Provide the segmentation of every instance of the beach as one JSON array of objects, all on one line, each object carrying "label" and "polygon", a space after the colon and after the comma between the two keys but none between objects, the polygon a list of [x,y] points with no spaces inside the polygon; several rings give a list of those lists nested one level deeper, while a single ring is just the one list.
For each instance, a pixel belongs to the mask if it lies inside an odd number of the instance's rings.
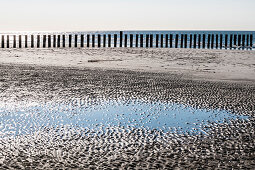
[{"label": "beach", "polygon": [[100,105],[101,101],[114,100],[142,100],[148,102],[172,102],[195,108],[227,110],[233,114],[249,116],[249,119],[231,120],[227,123],[212,122],[207,124],[205,133],[192,134],[184,133],[176,133],[155,129],[115,126],[96,131],[80,128],[61,126],[50,128],[45,127],[30,134],[13,137],[4,137],[0,139],[0,167],[4,169],[8,168],[55,169],[63,168],[90,169],[96,168],[137,169],[141,168],[152,169],[181,169],[210,168],[214,169],[231,168],[238,169],[255,167],[255,145],[254,120],[255,106],[255,51],[245,50],[216,50],[194,49],[173,49],[117,48],[96,48],[92,49],[76,48],[57,49],[0,49],[0,82],[2,103],[13,105],[27,105],[33,103],[45,103],[49,102],[64,103],[72,103],[83,100],[87,103]]}]

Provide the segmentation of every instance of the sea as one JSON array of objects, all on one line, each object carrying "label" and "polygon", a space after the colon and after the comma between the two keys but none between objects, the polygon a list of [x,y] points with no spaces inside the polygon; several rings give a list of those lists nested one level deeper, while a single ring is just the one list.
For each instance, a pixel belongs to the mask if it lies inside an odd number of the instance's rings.
[{"label": "sea", "polygon": [[[178,47],[180,47],[181,35],[182,34],[187,34],[187,38],[188,44],[190,44],[190,35],[193,35],[193,42],[194,40],[194,35],[205,34],[206,36],[206,43],[208,40],[208,36],[206,35],[215,35],[219,34],[218,35],[222,34],[223,36],[223,48],[225,44],[225,36],[227,33],[228,37],[228,44],[230,44],[230,35],[237,35],[237,39],[240,34],[242,39],[244,34],[245,36],[245,47],[250,47],[250,36],[252,35],[252,47],[253,51],[255,47],[255,31],[198,31],[179,31],[175,30],[163,31],[159,31],[155,30],[151,31],[132,31],[126,30],[128,31],[122,31],[124,36],[126,33],[128,36],[127,46],[129,47],[130,46],[130,42],[129,38],[132,33],[134,36],[134,44],[135,42],[135,36],[136,34],[141,35],[141,34],[145,36],[143,36],[144,42],[143,40],[143,45],[145,48],[145,39],[147,34],[152,35],[153,35],[153,43],[152,47],[156,48],[156,41],[155,43],[156,36],[157,34],[161,35],[161,34],[165,35],[168,34],[168,35],[172,34],[173,36],[173,47],[175,47],[175,35],[178,34],[179,36],[178,43]],[[37,35],[40,35],[40,46],[42,46],[42,36],[44,35],[61,35],[61,46],[63,43],[62,35],[66,35],[66,40],[65,43],[68,44],[69,43],[68,39],[68,35],[73,35],[72,38],[72,44],[74,41],[74,35],[78,35],[78,47],[81,42],[81,35],[85,35],[84,40],[84,44],[87,44],[87,40],[86,35],[95,35],[95,44],[97,44],[98,40],[97,38],[99,34],[102,35],[106,34],[107,36],[107,42],[109,33],[111,36],[111,45],[112,47],[114,42],[113,40],[114,36],[112,35],[117,34],[118,39],[117,41],[117,45],[118,47],[120,43],[119,39],[120,41],[119,35],[120,37],[120,31],[84,31],[62,32],[48,32],[50,31],[45,32],[41,31],[42,32],[28,32],[22,31],[24,32],[0,32],[0,37],[1,41],[0,44],[2,42],[2,38],[4,35],[4,44],[6,44],[7,35],[9,35],[9,38],[10,48],[13,47],[13,42],[14,36],[12,35],[16,35],[16,40],[18,44],[18,36],[21,35],[22,37],[22,44],[24,44],[25,39],[25,35],[28,35],[28,48],[31,43],[31,35],[34,35],[34,42],[37,43]],[[214,45],[216,42],[216,38],[214,38]],[[51,36],[51,41],[53,41],[53,36]],[[165,48],[165,41],[163,41],[164,46]],[[247,40],[247,35],[249,36],[248,41]],[[101,41],[103,41],[103,37],[101,37]],[[88,43],[92,43],[90,37],[90,42]],[[187,48],[189,48],[189,45],[188,46]],[[47,37],[48,40],[48,36]]]}]

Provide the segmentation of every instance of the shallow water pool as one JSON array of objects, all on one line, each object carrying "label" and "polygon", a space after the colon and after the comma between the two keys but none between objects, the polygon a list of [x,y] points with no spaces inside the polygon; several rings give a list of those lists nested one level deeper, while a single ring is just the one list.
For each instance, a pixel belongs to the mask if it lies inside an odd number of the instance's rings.
[{"label": "shallow water pool", "polygon": [[215,110],[197,109],[179,104],[171,103],[153,102],[149,102],[137,100],[131,100],[125,101],[120,100],[116,101],[106,101],[89,104],[86,102],[80,105],[63,103],[47,103],[43,104],[33,103],[24,103],[20,104],[2,103],[0,105],[0,137],[9,136],[14,136],[24,134],[28,134],[46,127],[55,127],[68,125],[69,126],[79,128],[87,128],[91,129],[101,127],[114,126],[133,127],[151,129],[160,129],[164,131],[193,132],[195,133],[201,131],[201,126],[207,124],[208,121],[213,122],[220,122],[227,121],[231,119],[247,119],[247,116],[239,116],[223,110]]}]

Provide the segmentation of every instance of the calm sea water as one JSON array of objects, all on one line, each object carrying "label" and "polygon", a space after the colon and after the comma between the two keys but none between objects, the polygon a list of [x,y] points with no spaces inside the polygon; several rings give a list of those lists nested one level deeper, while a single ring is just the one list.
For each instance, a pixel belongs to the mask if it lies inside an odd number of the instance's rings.
[{"label": "calm sea water", "polygon": [[[153,48],[154,46],[155,48],[155,42],[156,34],[173,34],[173,47],[174,45],[175,39],[175,35],[177,34],[181,35],[182,34],[187,34],[188,36],[188,45],[190,41],[190,34],[207,34],[205,35],[212,34],[223,34],[223,45],[225,41],[225,34],[228,34],[228,45],[229,43],[231,34],[242,35],[253,35],[253,48],[255,48],[255,31],[123,31],[123,34],[127,34],[129,39],[129,34],[142,34],[144,35],[144,39],[146,38],[145,35],[148,34],[153,34],[154,40]],[[68,37],[67,35],[71,34],[73,35],[77,34],[78,36],[78,45],[80,42],[80,35],[83,34],[85,35],[90,34],[95,34],[96,36],[96,45],[97,43],[97,35],[99,34],[103,35],[104,34],[111,34],[113,39],[113,35],[116,34],[118,35],[118,40],[117,44],[119,44],[119,39],[120,31],[85,31],[81,32],[0,32],[0,35],[3,35],[6,37],[6,35],[10,35],[10,47],[12,47],[13,41],[13,36],[11,35],[22,35],[22,41],[23,43],[25,39],[24,36],[28,34],[28,46],[30,45],[31,37],[30,35],[40,35],[41,39],[40,43],[42,44],[42,35],[61,35],[66,35],[66,44],[68,43]],[[246,41],[247,36],[245,36],[245,47],[247,44],[247,39]],[[87,39],[85,36],[84,41],[84,43],[87,44]],[[179,35],[179,47],[180,45],[181,38]],[[37,38],[37,36],[34,37],[36,44]],[[72,36],[72,41],[74,41],[74,36]],[[61,37],[61,46],[62,44],[62,36]],[[131,41],[128,41],[128,47],[130,42]],[[113,47],[113,40],[111,42]],[[207,41],[207,35],[206,37],[206,43]],[[144,41],[144,47],[145,45],[145,39]],[[54,38],[51,36],[51,40],[52,39]],[[164,42],[164,47],[165,45],[165,40]],[[18,36],[16,39],[17,39],[18,42]],[[5,39],[5,44],[6,42],[6,38]],[[101,36],[101,40],[102,42],[102,38]],[[135,38],[134,36],[134,40],[135,42]],[[214,41],[216,41],[215,39],[214,37]],[[249,43],[250,45],[250,41],[249,39]],[[90,42],[91,44],[91,39]],[[1,39],[2,36],[0,38]]]}]

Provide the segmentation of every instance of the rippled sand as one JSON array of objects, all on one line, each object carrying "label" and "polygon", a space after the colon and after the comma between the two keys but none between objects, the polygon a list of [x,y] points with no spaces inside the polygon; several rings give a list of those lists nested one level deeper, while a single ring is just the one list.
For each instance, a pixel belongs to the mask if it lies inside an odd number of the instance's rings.
[{"label": "rippled sand", "polygon": [[[12,136],[14,135],[5,136],[0,139],[0,165],[2,169],[12,168],[17,169],[21,168],[42,169],[77,168],[83,169],[102,168],[132,169],[139,168],[153,169],[192,168],[233,168],[237,169],[248,168],[253,169],[255,165],[254,156],[255,141],[254,122],[255,85],[251,79],[247,82],[231,82],[217,81],[193,80],[186,75],[169,72],[155,72],[119,70],[93,69],[79,67],[69,67],[15,64],[5,64],[0,66],[0,94],[2,104],[11,108],[16,109],[27,105],[32,106],[39,103],[43,104],[52,102],[78,106],[87,102],[93,105],[101,105],[102,101],[139,100],[149,102],[171,102],[194,108],[226,110],[235,115],[247,115],[250,119],[235,119],[220,123],[209,122],[203,128],[204,132],[195,134],[189,133],[178,133],[157,129],[148,129],[141,127],[124,127],[120,125],[112,126],[100,126],[96,129],[90,129],[73,125],[43,126],[25,135]],[[44,119],[51,119],[52,114],[47,114]],[[37,126],[36,122],[33,127]]]}]

